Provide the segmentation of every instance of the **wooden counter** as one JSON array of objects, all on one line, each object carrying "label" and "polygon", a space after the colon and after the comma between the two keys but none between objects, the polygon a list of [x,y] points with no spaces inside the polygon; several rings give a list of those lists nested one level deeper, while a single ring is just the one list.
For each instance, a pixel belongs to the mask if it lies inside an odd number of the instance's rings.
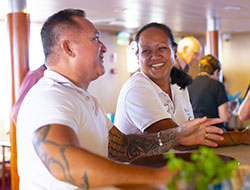
[{"label": "wooden counter", "polygon": [[[233,190],[239,190],[243,183],[245,178],[250,172],[250,146],[246,145],[236,145],[238,146],[225,147],[213,148],[216,154],[231,157],[239,161],[240,165],[236,172],[235,173],[231,181],[232,182]],[[162,167],[166,165],[166,161],[162,158],[162,154],[158,156],[153,156],[141,159],[138,159],[138,161],[133,162],[133,164],[146,166],[153,167]],[[93,189],[96,190],[166,190],[168,189],[164,187],[160,187],[145,185],[125,185],[127,186],[117,187],[106,187]],[[188,155],[193,152],[197,152],[199,150],[193,150],[191,151],[176,151],[176,154],[179,154],[184,160],[187,159],[186,155]],[[189,154],[185,154],[185,153],[189,153]],[[224,158],[227,159],[226,157]]]},{"label": "wooden counter", "polygon": [[224,147],[214,148],[215,153],[232,157],[239,161],[241,165],[250,165],[250,146],[248,145],[237,145],[239,146]]}]

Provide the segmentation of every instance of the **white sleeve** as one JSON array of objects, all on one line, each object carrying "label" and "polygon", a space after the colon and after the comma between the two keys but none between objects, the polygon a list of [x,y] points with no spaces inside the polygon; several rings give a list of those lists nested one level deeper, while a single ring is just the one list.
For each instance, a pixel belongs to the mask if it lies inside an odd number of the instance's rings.
[{"label": "white sleeve", "polygon": [[72,97],[68,97],[61,91],[50,89],[43,91],[38,91],[28,94],[21,106],[19,118],[20,118],[22,125],[29,126],[33,131],[42,126],[50,124],[60,124],[65,125],[72,128],[76,132],[79,125],[80,115],[80,109],[78,109],[79,105]]},{"label": "white sleeve", "polygon": [[108,117],[103,107],[100,105],[100,107],[105,117],[106,123],[106,124],[108,131],[113,127],[113,123],[111,121]]},{"label": "white sleeve", "polygon": [[188,90],[189,89],[185,88],[185,92],[183,93],[186,95],[184,95],[187,106],[188,111],[187,116],[188,114],[188,120],[193,120],[194,118],[194,116],[192,106],[189,95]]}]

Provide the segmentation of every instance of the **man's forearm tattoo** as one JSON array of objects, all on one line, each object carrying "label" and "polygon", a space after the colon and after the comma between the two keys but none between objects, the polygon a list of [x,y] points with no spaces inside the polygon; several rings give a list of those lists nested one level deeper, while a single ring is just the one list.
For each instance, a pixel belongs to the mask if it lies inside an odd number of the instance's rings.
[{"label": "man's forearm tattoo", "polygon": [[143,156],[158,155],[163,153],[167,151],[171,148],[177,145],[178,141],[177,129],[169,129],[161,133],[161,140],[164,146],[160,146],[159,143],[158,139],[156,134],[129,135],[125,135],[121,133],[118,129],[115,129],[110,131],[109,138],[110,138],[109,143],[109,158],[120,161],[124,161],[129,162],[139,157]]},{"label": "man's forearm tattoo", "polygon": [[83,180],[83,184],[80,184],[80,187],[88,190],[89,188],[89,184],[87,174],[85,171],[84,174],[82,178]]},{"label": "man's forearm tattoo", "polygon": [[[33,139],[33,144],[36,151],[38,155],[48,170],[51,171],[50,167],[54,164],[60,167],[62,173],[63,173],[64,177],[64,181],[85,189],[89,189],[89,183],[87,174],[85,171],[82,177],[82,183],[78,184],[74,179],[71,174],[70,166],[66,156],[65,152],[68,148],[72,147],[72,145],[66,144],[59,144],[51,140],[47,140],[47,137],[50,130],[50,125],[48,125],[46,126],[41,127],[34,132]],[[56,158],[51,155],[46,151],[44,149],[45,146],[50,147],[48,146],[56,147],[56,150],[60,153],[60,157],[56,157]]]}]

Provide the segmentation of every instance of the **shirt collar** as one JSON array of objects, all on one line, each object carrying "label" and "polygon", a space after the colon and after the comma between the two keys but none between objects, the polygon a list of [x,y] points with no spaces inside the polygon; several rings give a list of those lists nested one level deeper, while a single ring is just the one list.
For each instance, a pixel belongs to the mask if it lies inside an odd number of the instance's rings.
[{"label": "shirt collar", "polygon": [[[176,99],[176,98],[180,93],[182,90],[180,90],[180,87],[176,84],[170,84],[172,98],[173,100]],[[146,75],[141,71],[140,73],[149,81],[157,92],[158,94],[162,94],[169,95],[165,92],[156,84]]]},{"label": "shirt collar", "polygon": [[87,94],[85,93],[89,94],[88,92],[81,88],[77,86],[73,83],[67,78],[57,72],[50,70],[45,70],[44,74],[44,78],[47,78],[52,80],[56,83],[61,85],[75,90],[80,93]]}]

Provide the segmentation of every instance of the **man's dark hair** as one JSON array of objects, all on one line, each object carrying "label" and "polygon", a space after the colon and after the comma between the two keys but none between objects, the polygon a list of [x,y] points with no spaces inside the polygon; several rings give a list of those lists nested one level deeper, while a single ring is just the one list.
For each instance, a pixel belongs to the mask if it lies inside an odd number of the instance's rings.
[{"label": "man's dark hair", "polygon": [[[177,48],[178,44],[175,41],[174,35],[169,27],[163,24],[159,23],[152,22],[144,26],[137,32],[135,36],[135,40],[137,43],[138,44],[140,36],[142,32],[149,28],[158,28],[164,31],[171,41],[172,48]],[[180,70],[175,67],[173,67],[170,74],[171,80],[171,84],[177,84],[182,89],[184,89],[187,85],[191,84],[192,80],[191,76],[190,76],[183,71]],[[138,54],[138,49],[137,52]]]},{"label": "man's dark hair", "polygon": [[56,44],[61,33],[64,29],[71,28],[79,29],[80,25],[73,19],[74,16],[79,17],[85,18],[85,13],[83,10],[73,9],[66,9],[61,11],[60,11],[53,15],[48,18],[45,22],[41,30],[41,37],[43,46],[43,50],[45,55],[45,59],[47,59],[51,52],[54,45]]}]

